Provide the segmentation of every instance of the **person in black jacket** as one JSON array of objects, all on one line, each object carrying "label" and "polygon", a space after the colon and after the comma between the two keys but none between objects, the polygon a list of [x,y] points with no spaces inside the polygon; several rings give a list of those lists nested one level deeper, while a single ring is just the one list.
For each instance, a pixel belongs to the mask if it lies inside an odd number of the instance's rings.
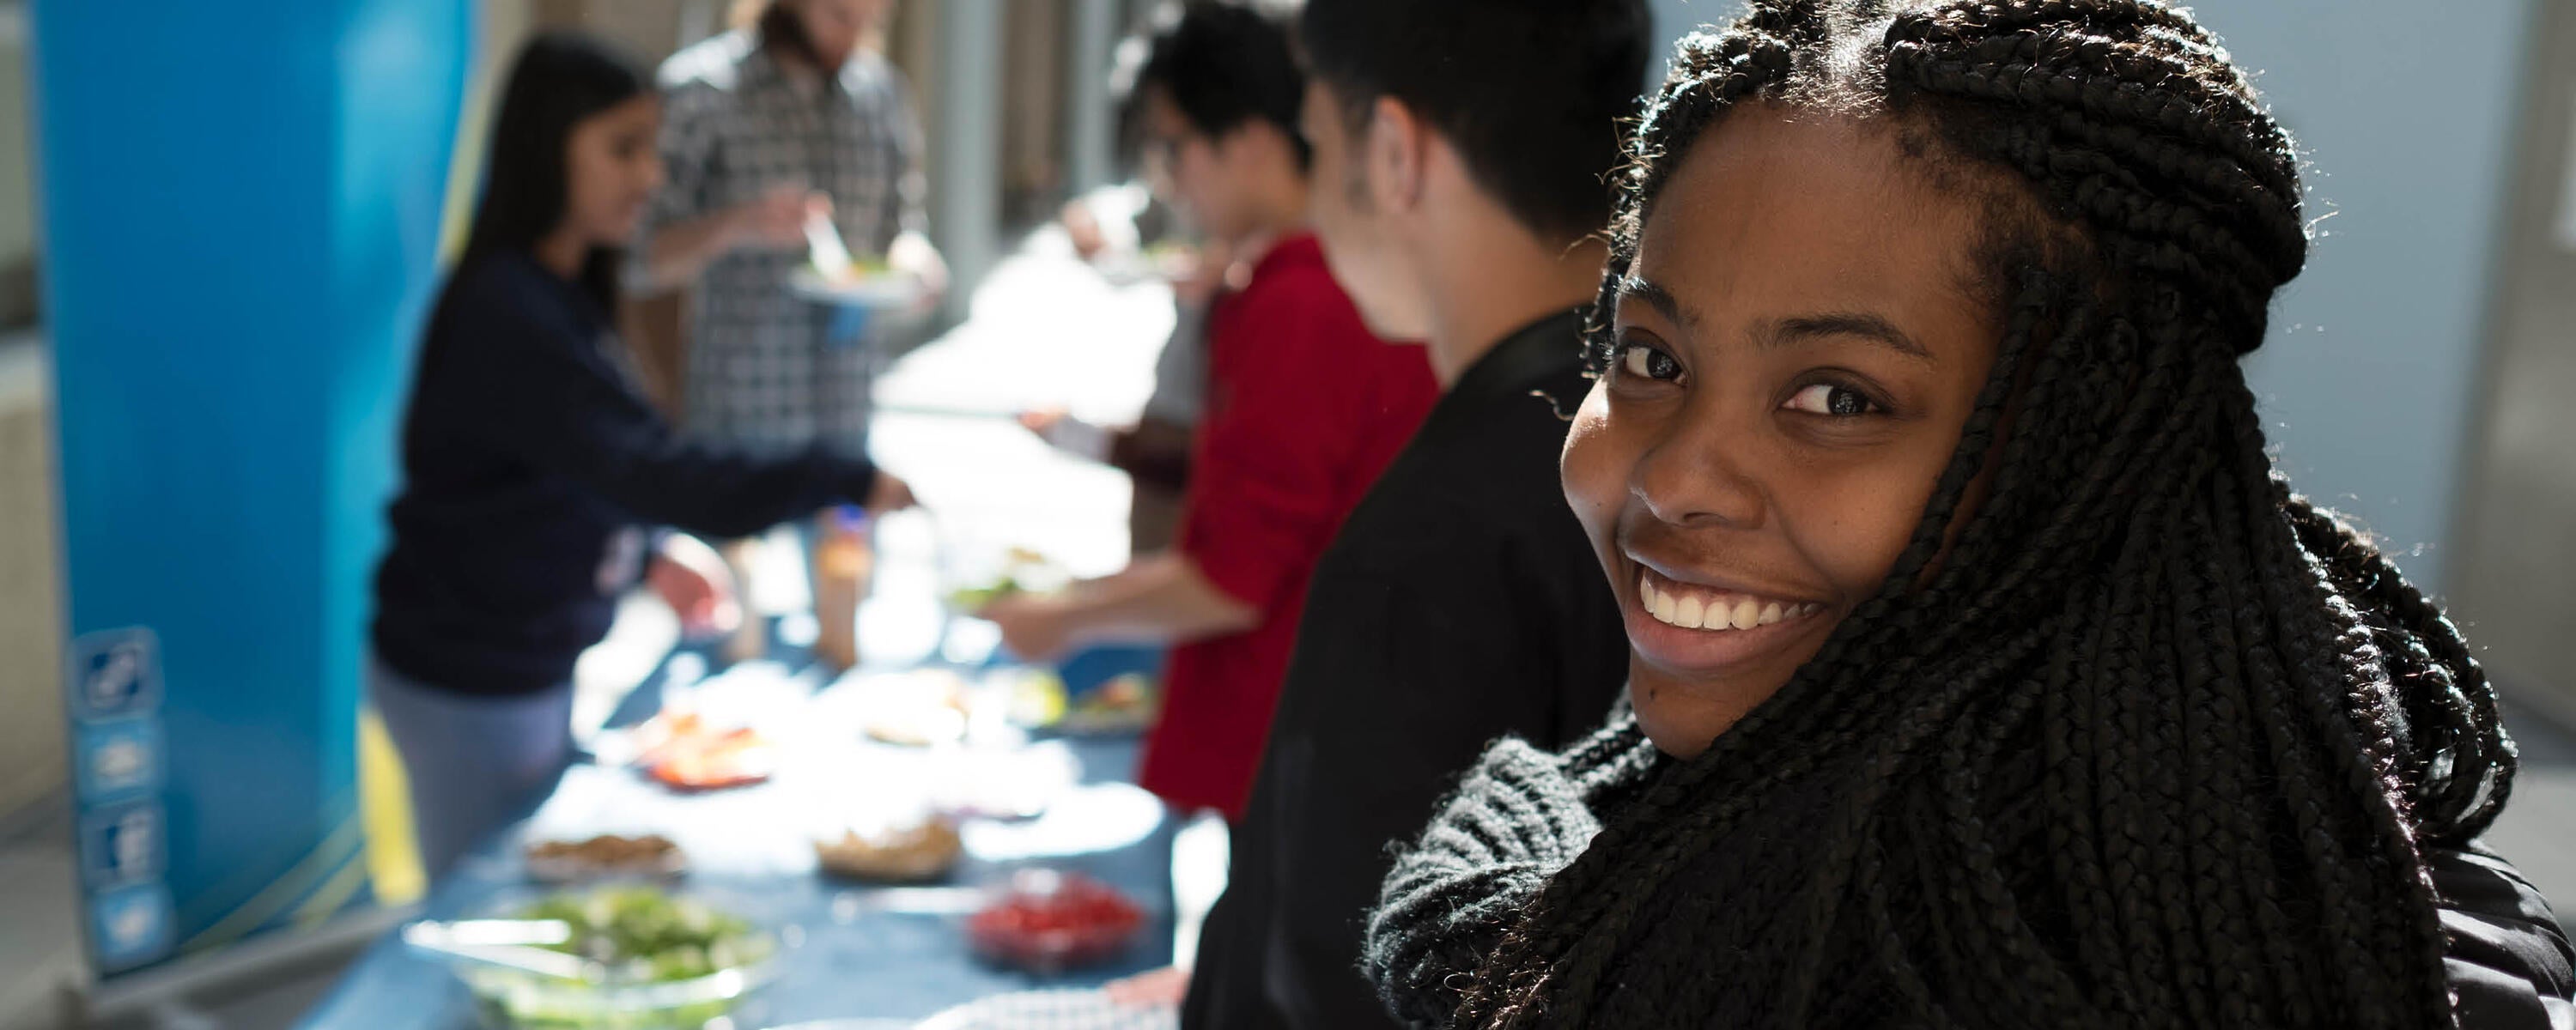
[{"label": "person in black jacket", "polygon": [[1314,0],[1301,11],[1300,42],[1311,66],[1302,122],[1315,147],[1314,221],[1333,270],[1380,336],[1424,339],[1444,396],[1316,565],[1306,614],[1246,811],[1232,837],[1229,881],[1200,935],[1180,1020],[1185,1028],[1353,1030],[1394,1026],[1358,967],[1365,915],[1390,864],[1389,847],[1416,832],[1459,773],[1498,735],[1566,744],[1599,725],[1618,696],[1627,649],[1616,606],[1557,482],[1568,408],[1584,394],[1579,312],[1597,286],[1611,196],[1602,176],[1618,162],[1619,119],[1632,112],[1648,61],[1651,21],[1643,0]]},{"label": "person in black jacket", "polygon": [[663,174],[655,142],[659,103],[641,74],[618,56],[579,36],[545,35],[528,44],[513,66],[494,128],[488,177],[465,247],[428,324],[401,445],[407,484],[390,509],[392,544],[378,571],[369,692],[408,768],[423,863],[434,873],[541,798],[570,759],[571,670],[579,653],[605,636],[619,595],[649,569],[649,580],[693,627],[713,628],[731,604],[721,564],[703,544],[669,533],[648,549],[648,525],[733,538],[843,502],[881,510],[908,505],[909,489],[862,458],[823,447],[755,455],[680,439],[640,393],[612,324],[621,251]]}]

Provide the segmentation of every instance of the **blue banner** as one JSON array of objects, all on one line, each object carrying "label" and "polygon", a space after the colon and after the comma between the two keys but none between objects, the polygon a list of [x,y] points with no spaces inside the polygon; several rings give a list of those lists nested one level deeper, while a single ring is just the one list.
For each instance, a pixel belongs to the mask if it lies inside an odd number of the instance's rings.
[{"label": "blue banner", "polygon": [[47,317],[52,344],[70,633],[65,673],[87,933],[100,971],[115,975],[283,928],[315,924],[370,898],[358,799],[359,688],[373,564],[383,542],[382,508],[395,482],[394,441],[419,324],[435,284],[442,212],[473,30],[472,0],[314,0],[136,5],[79,0],[36,0],[32,55]]}]

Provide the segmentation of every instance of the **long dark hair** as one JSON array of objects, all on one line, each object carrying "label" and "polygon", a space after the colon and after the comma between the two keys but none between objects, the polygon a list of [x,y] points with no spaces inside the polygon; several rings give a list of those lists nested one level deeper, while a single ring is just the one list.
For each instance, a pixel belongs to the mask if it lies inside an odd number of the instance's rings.
[{"label": "long dark hair", "polygon": [[[650,84],[636,66],[603,43],[576,33],[548,32],[525,44],[510,70],[490,136],[487,170],[460,267],[498,253],[531,251],[541,239],[559,227],[568,210],[567,146],[575,125],[645,92]],[[617,294],[621,249],[597,246],[586,257],[577,281],[604,311],[613,311]]]},{"label": "long dark hair", "polygon": [[[2490,687],[2456,629],[2362,534],[2293,493],[2275,473],[2238,358],[2262,342],[2270,297],[2305,261],[2298,154],[2216,39],[2183,12],[2152,0],[1760,0],[1725,33],[1688,38],[1633,137],[1591,351],[1607,357],[1606,313],[1661,191],[1689,148],[1740,103],[1776,103],[1875,120],[1991,214],[1975,251],[2004,335],[1992,375],[1911,544],[1882,588],[1785,687],[1690,762],[1662,762],[1603,808],[1603,830],[1486,955],[1458,1020],[1468,1026],[2419,1026],[2451,1023],[2438,905],[2419,848],[2477,835],[2505,803],[2515,766]],[[1594,744],[1636,749],[1633,726]],[[1992,490],[1961,514],[1981,472]]]}]

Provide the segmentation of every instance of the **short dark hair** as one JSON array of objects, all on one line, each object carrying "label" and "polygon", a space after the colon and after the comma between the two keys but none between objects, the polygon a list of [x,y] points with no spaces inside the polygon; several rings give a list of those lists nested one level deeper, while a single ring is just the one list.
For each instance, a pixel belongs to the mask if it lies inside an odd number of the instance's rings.
[{"label": "short dark hair", "polygon": [[[527,252],[562,223],[570,200],[566,148],[576,125],[649,90],[649,83],[640,68],[610,46],[591,37],[571,32],[549,32],[535,37],[521,49],[509,73],[491,133],[485,177],[460,265],[503,251]],[[614,249],[596,248],[585,260],[579,283],[602,307],[613,310],[620,256]]]},{"label": "short dark hair", "polygon": [[1175,9],[1166,7],[1141,45],[1126,46],[1131,65],[1120,70],[1130,138],[1145,97],[1157,90],[1167,97],[1198,133],[1215,138],[1253,121],[1269,122],[1291,141],[1301,171],[1311,162],[1311,148],[1298,125],[1306,79],[1296,60],[1288,25],[1246,5],[1220,0],[1194,0]]},{"label": "short dark hair", "polygon": [[1472,176],[1516,218],[1541,235],[1570,242],[1604,228],[1612,208],[1608,175],[1621,159],[1621,121],[1636,112],[1652,42],[1652,20],[1644,0],[1308,0],[1298,28],[1311,73],[1337,93],[1353,126],[1366,125],[1368,104],[1390,96],[1423,118],[1461,153]]}]

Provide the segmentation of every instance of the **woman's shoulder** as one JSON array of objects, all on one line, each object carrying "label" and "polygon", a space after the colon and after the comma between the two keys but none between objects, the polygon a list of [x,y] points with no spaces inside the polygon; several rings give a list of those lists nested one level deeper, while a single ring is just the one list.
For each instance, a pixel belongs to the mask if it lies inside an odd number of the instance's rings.
[{"label": "woman's shoulder", "polygon": [[2422,854],[2442,903],[2440,914],[2446,945],[2445,963],[2463,1027],[2560,1027],[2576,1025],[2576,954],[2545,897],[2511,863],[2480,841],[2452,846],[2427,846]]},{"label": "woman's shoulder", "polygon": [[660,64],[655,77],[657,86],[667,94],[683,95],[693,92],[730,93],[739,87],[746,64],[757,49],[756,42],[748,31],[737,30],[719,34],[684,48]]},{"label": "woman's shoulder", "polygon": [[464,257],[451,271],[441,297],[440,312],[443,316],[478,320],[488,315],[504,315],[543,299],[533,275],[537,270],[534,264],[518,254],[504,252]]},{"label": "woman's shoulder", "polygon": [[1642,780],[1653,766],[1651,747],[1622,703],[1607,725],[1561,751],[1550,751],[1513,736],[1491,743],[1443,804],[1422,844],[1426,850],[1439,851],[1444,829],[1477,828],[1473,836],[1479,847],[1495,850],[1477,857],[1526,863],[1552,871],[1573,860],[1602,827],[1601,807],[1609,797]]},{"label": "woman's shoulder", "polygon": [[1362,965],[1394,1012],[1417,1025],[1439,1025],[1458,1006],[1462,981],[1473,974],[1553,877],[1577,858],[1601,828],[1588,794],[1591,778],[1618,764],[1612,757],[1628,752],[1633,724],[1618,720],[1599,734],[1564,752],[1548,752],[1514,737],[1495,742],[1465,774],[1420,838],[1401,853],[1383,884],[1379,903],[1369,918]]},{"label": "woman's shoulder", "polygon": [[578,333],[586,320],[567,286],[523,254],[504,252],[472,257],[460,262],[450,275],[432,321],[431,334],[456,336],[478,341],[531,334]]}]

